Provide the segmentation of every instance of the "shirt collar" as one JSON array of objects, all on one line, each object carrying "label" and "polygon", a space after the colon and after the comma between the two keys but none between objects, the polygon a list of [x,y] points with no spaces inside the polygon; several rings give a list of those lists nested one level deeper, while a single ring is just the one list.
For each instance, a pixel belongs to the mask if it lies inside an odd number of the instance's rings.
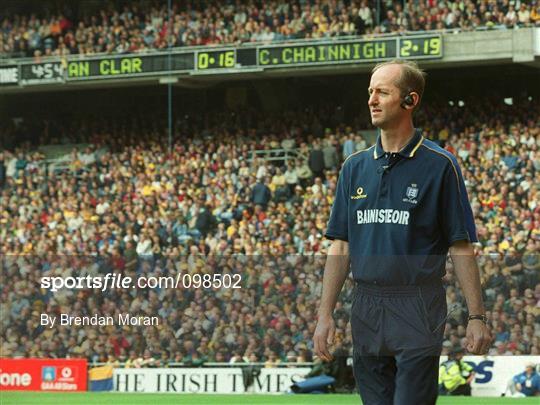
[{"label": "shirt collar", "polygon": [[[408,158],[412,158],[420,145],[422,144],[423,138],[419,129],[415,129],[415,133],[414,135],[407,145],[404,146],[398,153],[403,157]],[[385,153],[384,149],[383,149],[381,140],[381,136],[379,134],[377,141],[373,154],[374,159],[378,159],[382,157]]]}]

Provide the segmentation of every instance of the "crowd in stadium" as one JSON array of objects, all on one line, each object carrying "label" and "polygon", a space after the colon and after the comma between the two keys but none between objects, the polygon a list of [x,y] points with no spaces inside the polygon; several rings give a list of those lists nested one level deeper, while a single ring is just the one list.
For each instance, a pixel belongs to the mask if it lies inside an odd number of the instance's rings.
[{"label": "crowd in stadium", "polygon": [[197,2],[193,1],[173,2],[171,24],[169,24],[168,10],[165,2],[130,2],[122,7],[116,7],[111,3],[98,12],[76,15],[68,9],[53,14],[41,15],[29,13],[3,16],[0,32],[0,53],[12,56],[33,56],[38,60],[43,56],[89,55],[99,53],[126,54],[171,47],[281,41],[296,39],[412,32],[431,30],[458,29],[465,30],[540,26],[540,5],[535,1],[512,0],[480,1],[461,0],[455,1],[441,1],[425,0],[401,2],[365,0],[341,1],[333,0],[287,1],[236,1]]},{"label": "crowd in stadium", "polygon": [[[355,124],[335,123],[336,111],[328,109],[281,113],[277,116],[254,112],[201,114],[177,120],[172,154],[169,150],[160,120],[138,121],[85,120],[75,124],[76,132],[59,122],[49,122],[31,131],[41,145],[65,142],[88,142],[90,147],[73,151],[66,168],[43,165],[43,154],[28,143],[4,150],[0,156],[0,181],[1,297],[0,356],[56,357],[83,356],[92,361],[126,362],[128,367],[157,366],[177,362],[195,366],[207,362],[261,361],[267,363],[312,361],[312,341],[328,241],[323,236],[332,203],[340,164],[348,155],[369,145]],[[478,228],[479,243],[476,248],[490,324],[495,338],[490,354],[540,354],[540,225],[539,184],[540,106],[537,101],[515,100],[514,104],[465,102],[467,107],[432,104],[424,107],[416,119],[424,134],[457,155],[462,168]],[[106,291],[66,289],[53,293],[39,287],[40,276],[79,276],[105,274],[112,271],[126,275],[240,274],[242,289],[113,289]],[[129,312],[134,315],[158,315],[162,320],[159,326],[40,327],[39,314],[110,315]],[[445,280],[450,311],[445,330],[444,353],[464,344],[466,308],[449,261]],[[334,351],[348,353],[352,346],[348,323],[352,286],[349,280],[336,309],[337,329]],[[293,148],[298,156],[286,162],[252,158],[252,150]],[[2,139],[15,141],[15,127],[3,126]]]}]

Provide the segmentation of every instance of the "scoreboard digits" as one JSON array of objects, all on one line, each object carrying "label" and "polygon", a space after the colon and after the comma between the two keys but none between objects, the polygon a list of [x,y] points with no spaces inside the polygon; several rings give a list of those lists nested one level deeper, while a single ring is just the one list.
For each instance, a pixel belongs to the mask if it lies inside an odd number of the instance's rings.
[{"label": "scoreboard digits", "polygon": [[234,68],[236,64],[236,53],[234,49],[230,50],[204,51],[198,52],[196,58],[197,58],[196,67],[197,70],[215,69],[226,68]]},{"label": "scoreboard digits", "polygon": [[400,44],[400,57],[404,58],[419,57],[430,57],[437,58],[442,57],[442,42],[441,37],[425,37],[421,38],[413,38],[401,39]]}]

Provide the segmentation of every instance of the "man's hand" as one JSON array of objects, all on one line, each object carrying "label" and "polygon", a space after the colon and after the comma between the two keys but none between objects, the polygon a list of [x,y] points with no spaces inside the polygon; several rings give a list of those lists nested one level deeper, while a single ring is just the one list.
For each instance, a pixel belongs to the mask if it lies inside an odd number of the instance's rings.
[{"label": "man's hand", "polygon": [[467,350],[471,353],[477,355],[482,355],[487,353],[490,347],[492,342],[492,338],[489,330],[486,324],[480,320],[469,320],[467,327],[466,335],[467,343]]},{"label": "man's hand", "polygon": [[474,380],[475,376],[475,374],[476,373],[472,372],[467,379],[467,384],[471,384]]},{"label": "man's hand", "polygon": [[[469,314],[485,314],[484,304],[482,298],[482,291],[479,274],[479,270],[474,255],[474,250],[472,246],[468,241],[462,240],[454,243],[450,248],[450,252],[454,266],[454,270],[457,277],[467,303]],[[480,320],[472,320],[468,322],[466,335],[467,343],[467,350],[473,354],[481,355],[487,352],[491,344],[492,339],[490,332],[485,323]]]},{"label": "man's hand", "polygon": [[314,341],[314,351],[321,360],[326,361],[332,361],[332,356],[328,350],[328,346],[333,343],[335,331],[335,324],[332,315],[340,292],[350,270],[349,248],[348,242],[336,239],[332,243],[329,249],[323,277],[323,285],[320,305],[318,313],[319,317],[313,339]]},{"label": "man's hand", "polygon": [[319,318],[314,335],[314,350],[316,355],[320,357],[324,361],[331,361],[333,357],[328,350],[328,345],[331,345],[333,342],[335,331],[335,322],[331,316],[318,317]]}]

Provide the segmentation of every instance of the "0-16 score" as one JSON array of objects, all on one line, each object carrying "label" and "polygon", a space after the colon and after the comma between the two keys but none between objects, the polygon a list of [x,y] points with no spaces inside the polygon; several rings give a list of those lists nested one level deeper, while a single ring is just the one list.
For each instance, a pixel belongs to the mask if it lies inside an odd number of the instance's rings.
[{"label": "0-16 score", "polygon": [[236,63],[236,55],[234,49],[228,49],[230,50],[206,51],[201,51],[197,53],[196,60],[196,67],[198,70],[211,69],[230,68],[234,68]]}]

